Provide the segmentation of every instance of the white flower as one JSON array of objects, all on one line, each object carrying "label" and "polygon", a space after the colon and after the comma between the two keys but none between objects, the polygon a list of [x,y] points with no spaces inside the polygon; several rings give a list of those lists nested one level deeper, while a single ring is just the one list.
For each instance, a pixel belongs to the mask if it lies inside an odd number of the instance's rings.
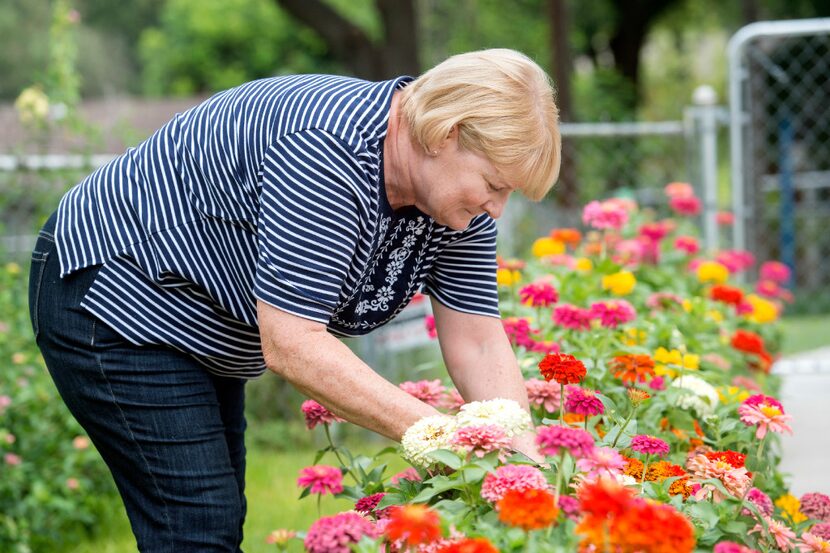
[{"label": "white flower", "polygon": [[409,459],[414,465],[429,466],[433,461],[427,457],[427,454],[438,449],[451,449],[451,440],[458,426],[454,418],[444,415],[436,415],[422,418],[408,428],[402,438],[401,443],[405,457]]},{"label": "white flower", "polygon": [[682,408],[695,410],[702,418],[713,414],[715,408],[719,402],[718,394],[715,388],[707,382],[701,378],[693,375],[683,375],[672,382],[672,386],[684,389],[693,393],[691,394],[685,394],[677,400],[677,405]]},{"label": "white flower", "polygon": [[531,429],[532,424],[529,414],[515,400],[501,399],[471,402],[462,406],[456,416],[456,420],[459,427],[472,426],[496,425],[502,428],[507,436],[512,438]]}]

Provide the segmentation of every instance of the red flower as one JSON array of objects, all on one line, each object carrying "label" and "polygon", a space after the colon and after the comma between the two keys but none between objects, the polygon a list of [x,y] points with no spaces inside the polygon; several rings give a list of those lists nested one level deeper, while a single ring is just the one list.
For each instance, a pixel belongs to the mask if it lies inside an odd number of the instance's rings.
[{"label": "red flower", "polygon": [[763,338],[753,332],[740,329],[736,331],[731,340],[732,347],[740,351],[747,353],[760,355],[766,353],[764,342]]},{"label": "red flower", "polygon": [[737,306],[743,301],[743,292],[740,288],[719,284],[712,287],[710,291],[710,299]]},{"label": "red flower", "polygon": [[411,504],[412,505],[396,506],[390,510],[388,523],[385,529],[386,536],[392,541],[404,540],[407,545],[414,545],[428,543],[436,540],[441,537],[440,519],[438,514],[425,505]]},{"label": "red flower", "polygon": [[532,488],[522,490],[516,489],[508,490],[503,497],[497,504],[497,509],[500,521],[506,524],[522,528],[526,531],[545,528],[553,524],[558,516],[559,512],[554,495],[548,491]]},{"label": "red flower", "polygon": [[655,364],[653,359],[647,355],[639,355],[628,354],[615,357],[609,364],[614,371],[614,376],[620,379],[624,382],[646,382],[655,375],[654,370]]},{"label": "red flower", "polygon": [[546,355],[539,364],[539,369],[542,375],[547,381],[554,380],[561,385],[574,384],[578,384],[585,376],[587,372],[583,363],[570,354],[555,353]]},{"label": "red flower", "polygon": [[497,549],[485,538],[465,538],[463,539],[444,546],[438,549],[437,553],[499,553]]},{"label": "red flower", "polygon": [[550,237],[554,240],[567,244],[574,248],[578,246],[581,241],[581,234],[577,229],[569,228],[562,228],[558,229],[555,229],[550,232]]}]

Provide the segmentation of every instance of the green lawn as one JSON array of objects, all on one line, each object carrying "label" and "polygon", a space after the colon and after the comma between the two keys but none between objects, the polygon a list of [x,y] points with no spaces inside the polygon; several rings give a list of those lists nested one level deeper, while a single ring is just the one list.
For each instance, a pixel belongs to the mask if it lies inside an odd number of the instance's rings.
[{"label": "green lawn", "polygon": [[[265,537],[274,529],[282,528],[306,530],[317,517],[317,500],[311,497],[300,500],[296,480],[299,470],[314,460],[314,451],[306,450],[283,452],[249,448],[247,460],[247,485],[248,513],[246,521],[243,548],[246,553],[252,553],[276,551],[275,546],[265,544]],[[103,530],[95,539],[78,545],[68,551],[72,553],[131,553],[137,551],[129,526],[123,506],[114,502],[112,509],[100,525]],[[322,500],[322,514],[328,515],[352,508],[352,504],[345,500],[335,500],[329,497]],[[353,453],[372,454],[381,449],[382,445],[373,444],[360,448],[352,448]],[[388,457],[383,459],[393,464],[388,475],[406,468],[405,462]],[[295,539],[291,551],[302,551],[301,543]],[[336,459],[324,457],[321,463],[336,464]]]},{"label": "green lawn", "polygon": [[806,315],[802,316],[785,317],[782,320],[782,329],[784,333],[782,348],[782,354],[785,355],[830,346],[830,315]]}]

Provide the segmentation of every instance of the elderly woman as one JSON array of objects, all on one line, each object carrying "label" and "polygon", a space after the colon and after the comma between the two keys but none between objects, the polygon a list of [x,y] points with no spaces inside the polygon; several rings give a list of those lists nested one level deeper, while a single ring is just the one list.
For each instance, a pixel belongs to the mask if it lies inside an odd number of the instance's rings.
[{"label": "elderly woman", "polygon": [[[69,191],[39,236],[31,270],[30,303],[34,332],[50,372],[66,404],[90,436],[112,472],[141,551],[239,551],[245,510],[244,382],[270,369],[341,417],[396,440],[416,421],[437,411],[380,377],[336,338],[365,334],[393,319],[421,288],[431,296],[439,340],[450,376],[466,401],[509,397],[527,406],[526,389],[499,318],[495,277],[496,219],[514,189],[538,201],[558,178],[560,143],[556,108],[549,79],[531,59],[511,50],[489,50],[453,56],[415,80],[404,77],[378,83],[321,75],[284,76],[255,81],[221,93],[173,119],[142,144],[109,162]],[[515,447],[535,457],[532,435],[516,438]]]}]

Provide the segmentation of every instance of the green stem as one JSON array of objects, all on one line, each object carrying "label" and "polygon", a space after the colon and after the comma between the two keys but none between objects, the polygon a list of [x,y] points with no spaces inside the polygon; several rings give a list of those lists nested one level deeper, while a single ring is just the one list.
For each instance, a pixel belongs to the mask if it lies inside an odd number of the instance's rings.
[{"label": "green stem", "polygon": [[322,494],[320,493],[318,494],[317,495],[317,503],[318,519],[322,517],[321,512],[321,502]]},{"label": "green stem", "polygon": [[561,493],[562,479],[563,468],[565,456],[565,451],[561,449],[560,453],[559,462],[557,468],[557,472],[555,488],[555,503],[557,503]]},{"label": "green stem", "polygon": [[559,418],[560,426],[564,426],[564,417],[565,401],[564,384],[560,383],[560,399]]},{"label": "green stem", "polygon": [[643,470],[641,481],[641,488],[644,484],[644,483],[646,476],[648,467],[650,463],[650,455],[647,455]]},{"label": "green stem", "polygon": [[337,448],[334,444],[330,434],[329,427],[330,426],[326,423],[323,424],[324,428],[326,437],[331,448],[341,466],[345,468],[350,476],[354,479],[355,483],[359,485],[360,483],[359,479],[355,475],[352,471],[350,464],[348,465],[345,463],[339,454]]},{"label": "green stem", "polygon": [[615,447],[624,430],[625,430],[630,421],[633,417],[637,409],[637,406],[632,406],[632,409],[628,416],[625,420],[617,435],[616,435],[611,447]]}]

